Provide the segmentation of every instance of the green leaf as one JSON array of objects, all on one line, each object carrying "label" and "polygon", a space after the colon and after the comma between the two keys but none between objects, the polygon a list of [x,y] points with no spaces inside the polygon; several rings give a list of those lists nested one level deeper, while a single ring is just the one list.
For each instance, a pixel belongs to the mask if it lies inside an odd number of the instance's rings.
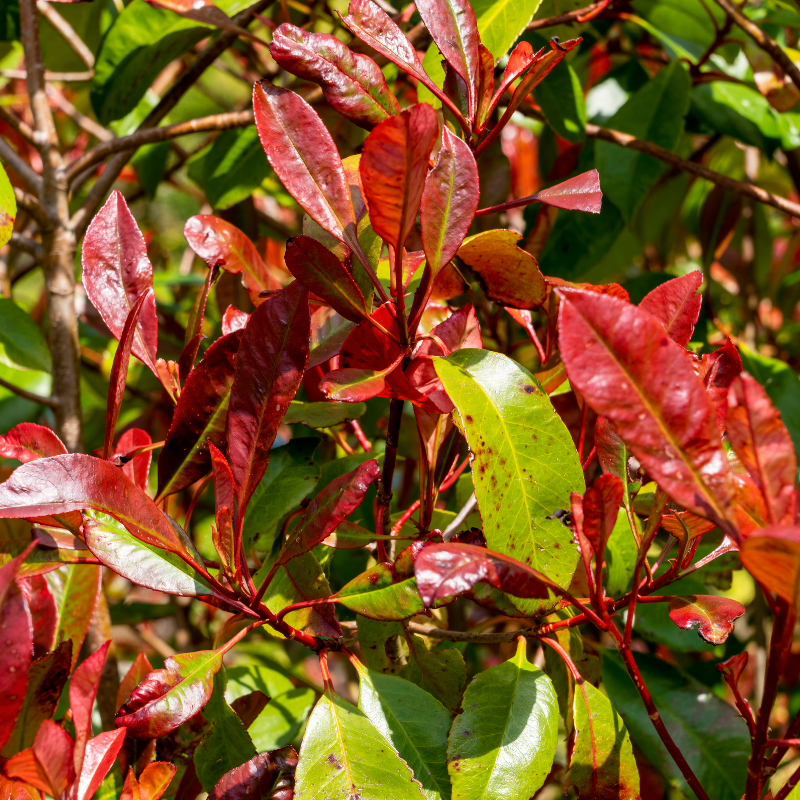
[{"label": "green leaf", "polygon": [[339,603],[363,616],[385,621],[402,620],[423,613],[425,609],[419,594],[414,577],[402,579],[395,575],[390,564],[378,563],[346,584],[335,596]]},{"label": "green leaf", "polygon": [[431,695],[414,684],[395,676],[387,675],[361,668],[359,672],[360,685],[359,708],[383,736],[388,739],[413,771],[416,778],[421,784],[423,793],[429,800],[447,800],[451,794],[450,781],[446,765],[447,737],[451,722],[451,716],[447,709]]},{"label": "green leaf", "polygon": [[716,32],[712,16],[721,27],[725,20],[725,13],[717,6],[704,6],[701,0],[635,0],[632,4],[634,10],[660,31],[685,47],[697,59],[713,43]]},{"label": "green leaf", "polygon": [[2,165],[0,165],[0,247],[4,246],[10,239],[16,215],[16,202],[13,188]]},{"label": "green leaf", "polygon": [[367,408],[365,403],[315,402],[308,402],[292,401],[283,419],[283,424],[291,424],[302,423],[312,428],[324,428],[334,426],[363,416]]},{"label": "green leaf", "polygon": [[313,492],[320,476],[320,468],[312,459],[320,440],[314,437],[291,439],[287,444],[272,450],[267,470],[255,490],[249,503],[243,529],[244,542],[246,551],[255,543],[259,550],[269,553],[278,534],[284,517]]},{"label": "green leaf", "polygon": [[534,94],[548,123],[562,139],[576,143],[585,141],[586,112],[583,90],[578,76],[565,59],[557,65],[547,77],[535,90]]},{"label": "green leaf", "polygon": [[338,696],[327,692],[319,699],[309,720],[300,751],[295,780],[295,800],[328,800],[335,797],[346,798],[362,797],[371,800],[405,800],[423,795],[409,767],[360,710]]},{"label": "green leaf", "polygon": [[214,677],[214,688],[210,699],[203,709],[203,715],[210,724],[210,729],[194,752],[194,763],[198,778],[205,791],[210,792],[223,775],[256,755],[256,749],[241,720],[229,705],[225,698],[226,675],[224,665]]},{"label": "green leaf", "polygon": [[620,509],[615,525],[605,547],[605,558],[607,566],[607,576],[605,586],[606,593],[610,596],[619,596],[627,591],[633,577],[638,550],[631,530],[625,509]]},{"label": "green leaf", "polygon": [[227,668],[227,682],[225,696],[229,703],[254,691],[260,691],[270,698],[289,691],[294,688],[292,681],[283,673],[265,666],[254,664],[238,665]]},{"label": "green leaf", "polygon": [[[709,689],[675,666],[653,656],[636,653],[635,658],[645,684],[669,732],[708,795],[716,800],[739,800],[745,783],[747,760],[750,754],[750,738],[745,724],[734,708],[721,700]],[[651,721],[636,689],[617,653],[608,651],[603,654],[602,679],[611,702],[621,715],[632,740],[650,762],[671,782],[689,797],[689,790],[680,772],[669,755]]]},{"label": "green leaf", "polygon": [[576,688],[574,702],[574,720],[577,733],[572,757],[564,788],[573,787],[577,792],[579,800],[595,800],[599,798],[639,798],[639,775],[628,733],[620,716],[603,693],[584,679]]},{"label": "green leaf", "polygon": [[275,750],[291,743],[297,738],[315,702],[316,694],[312,688],[295,688],[272,697],[268,704],[248,730],[256,749],[260,752]]},{"label": "green leaf", "polygon": [[19,370],[36,370],[48,372],[52,369],[50,353],[45,339],[39,327],[25,311],[8,298],[0,297],[0,364]]},{"label": "green leaf", "polygon": [[[569,509],[571,492],[583,493],[585,486],[580,462],[570,434],[536,380],[528,371],[506,356],[484,350],[462,349],[445,358],[434,358],[434,366],[456,408],[459,426],[464,433],[473,456],[472,471],[476,495],[489,548],[518,558],[566,589],[569,584],[579,557],[570,532],[557,518],[548,519],[559,509]],[[547,601],[528,601],[524,608],[532,615]],[[522,610],[521,599],[513,604]]]},{"label": "green leaf", "polygon": [[188,175],[204,192],[209,203],[214,209],[224,210],[250,196],[272,172],[263,152],[255,125],[244,128],[223,131],[211,146],[194,158],[189,164]]},{"label": "green leaf", "polygon": [[453,788],[453,796],[465,800],[500,797],[506,800],[529,800],[542,785],[552,766],[558,738],[558,705],[552,683],[545,673],[528,662],[525,656],[526,641],[520,640],[513,658],[476,675],[468,686],[463,701],[463,710],[454,721],[448,744],[448,766]]},{"label": "green leaf", "polygon": [[[684,117],[688,111],[691,82],[682,62],[673,61],[633,95],[607,123],[607,127],[634,135],[670,150],[675,148],[683,131]],[[663,163],[649,156],[608,143],[598,141],[596,145],[596,162],[604,195],[619,208],[626,222],[630,222],[637,208],[664,168]]]}]

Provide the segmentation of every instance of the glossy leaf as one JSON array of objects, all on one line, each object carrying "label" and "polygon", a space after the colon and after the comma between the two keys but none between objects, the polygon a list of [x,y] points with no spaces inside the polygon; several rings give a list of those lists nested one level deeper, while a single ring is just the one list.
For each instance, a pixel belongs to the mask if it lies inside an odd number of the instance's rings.
[{"label": "glossy leaf", "polygon": [[278,800],[279,795],[271,793],[273,789],[278,789],[278,784],[291,785],[297,766],[297,755],[293,747],[287,747],[271,752],[262,752],[224,775],[209,794],[210,800],[248,800],[253,797]]},{"label": "glossy leaf", "polygon": [[24,780],[55,798],[60,798],[74,779],[72,760],[73,743],[68,733],[52,720],[45,720],[37,733],[32,747],[11,758],[4,766],[6,775]]},{"label": "glossy leaf", "polygon": [[363,463],[355,470],[337,478],[322,490],[316,498],[310,503],[301,519],[288,538],[277,559],[277,564],[284,564],[314,548],[336,529],[341,522],[356,510],[361,503],[369,487],[379,475],[380,469],[377,460],[372,459]]},{"label": "glossy leaf", "polygon": [[51,430],[35,423],[24,422],[18,424],[5,435],[0,435],[0,456],[5,458],[16,459],[24,463],[38,459],[67,453],[67,449],[55,433]]},{"label": "glossy leaf", "polygon": [[597,214],[601,212],[602,194],[597,170],[590,170],[553,186],[539,191],[530,197],[531,201],[536,201],[559,208],[575,211]]},{"label": "glossy leaf", "polygon": [[245,312],[241,311],[233,306],[228,306],[223,315],[221,326],[223,335],[227,335],[235,331],[243,329],[246,325],[249,315]]},{"label": "glossy leaf", "polygon": [[698,634],[706,641],[715,645],[724,643],[734,628],[734,621],[745,613],[746,609],[739,601],[708,595],[676,596],[669,602],[669,617],[679,627],[686,630],[697,629]]},{"label": "glossy leaf", "polygon": [[133,769],[129,769],[121,795],[119,800],[158,800],[164,794],[176,772],[176,767],[170,763],[156,761],[148,764],[137,778]]},{"label": "glossy leaf", "polygon": [[75,800],[90,800],[98,789],[106,776],[110,771],[122,747],[126,732],[125,728],[112,731],[102,732],[88,741],[75,795]]},{"label": "glossy leaf", "polygon": [[397,575],[390,564],[378,563],[349,582],[333,596],[335,600],[340,604],[362,616],[385,621],[402,620],[424,613],[425,608],[420,597],[414,577],[406,578]]},{"label": "glossy leaf", "polygon": [[744,373],[733,380],[729,393],[726,426],[727,433],[736,454],[763,493],[772,524],[793,521],[785,518],[788,510],[793,509],[793,498],[797,464],[793,443],[777,409],[773,405],[765,391],[752,376]]},{"label": "glossy leaf", "polygon": [[13,578],[19,563],[13,560],[0,568],[0,581],[6,584],[0,598],[0,628],[3,632],[3,644],[2,667],[0,671],[0,702],[4,711],[0,718],[0,747],[5,746],[13,731],[16,719],[22,708],[26,697],[26,689],[29,679],[29,664],[33,649],[33,631],[30,611],[23,593]]},{"label": "glossy leaf", "polygon": [[145,653],[139,652],[125,675],[120,682],[116,700],[116,705],[117,709],[121,707],[134,690],[153,669]]},{"label": "glossy leaf", "polygon": [[130,458],[129,454],[138,448],[149,446],[152,442],[150,436],[146,431],[138,428],[131,428],[126,431],[120,437],[114,450],[113,457],[125,458],[125,463],[122,464],[122,470],[133,483],[145,492],[149,490],[149,477],[152,458],[152,450],[139,453]]},{"label": "glossy leaf", "polygon": [[444,800],[450,797],[450,781],[446,767],[447,735],[451,725],[451,714],[435,697],[414,684],[401,678],[361,668],[358,672],[360,681],[359,708],[379,732],[389,741],[412,770],[416,779],[422,785],[422,792],[428,800]]},{"label": "glossy leaf", "polygon": [[225,442],[225,430],[238,350],[243,333],[236,330],[218,339],[209,347],[200,363],[194,368],[181,392],[158,464],[158,499],[186,488],[209,472],[211,468],[209,441],[221,448]]},{"label": "glossy leaf", "polygon": [[583,498],[582,507],[583,516],[582,531],[590,543],[598,560],[602,560],[605,545],[611,535],[617,520],[619,509],[622,504],[624,495],[624,489],[622,481],[614,475],[602,475],[587,490]]},{"label": "glossy leaf", "polygon": [[[81,253],[83,272],[83,285],[88,297],[114,336],[120,339],[127,318],[138,299],[152,290],[153,280],[152,266],[147,256],[145,241],[122,195],[115,190],[87,228]],[[158,327],[154,294],[144,300],[136,327],[132,348],[132,353],[154,371],[158,344]]]},{"label": "glossy leaf", "polygon": [[714,523],[689,512],[665,513],[661,521],[661,527],[684,544],[711,531],[716,527]]},{"label": "glossy leaf", "polygon": [[269,52],[281,67],[298,77],[315,82],[321,87],[328,103],[338,112],[362,127],[369,129],[388,117],[399,113],[401,107],[387,86],[385,77],[376,63],[369,57],[352,51],[334,36],[324,33],[312,33],[285,22],[275,31]]},{"label": "glossy leaf", "polygon": [[87,744],[92,735],[92,725],[91,716],[110,642],[109,640],[83,661],[75,671],[70,682],[69,697],[75,731],[75,744],[73,754],[75,775],[82,780],[82,766],[86,752]]},{"label": "glossy leaf", "polygon": [[212,693],[213,679],[222,665],[222,653],[216,649],[176,655],[165,660],[165,667],[149,673],[117,713],[116,726],[127,728],[129,735],[135,738],[158,738],[172,731],[199,711],[208,701]]},{"label": "glossy leaf", "polygon": [[611,296],[561,288],[562,299],[559,326],[561,352],[572,384],[595,412],[606,417],[634,455],[667,494],[687,509],[727,526],[732,487],[728,462],[715,426],[710,401],[685,352],[666,336],[661,324],[646,312]]},{"label": "glossy leaf", "polygon": [[586,680],[579,680],[576,687],[574,701],[574,720],[576,731],[576,738],[568,772],[565,779],[565,788],[572,787],[580,800],[639,800],[639,775],[629,735],[619,714],[606,696]]},{"label": "glossy leaf", "polygon": [[529,800],[541,786],[550,771],[554,759],[558,735],[558,706],[552,682],[543,672],[528,662],[525,654],[526,642],[521,640],[512,658],[475,676],[467,687],[462,704],[463,711],[456,718],[449,736],[447,755],[454,796],[464,798],[503,797],[509,800]]},{"label": "glossy leaf", "polygon": [[16,216],[17,208],[16,201],[13,189],[4,168],[0,165],[0,246],[3,246],[10,240]]},{"label": "glossy leaf", "polygon": [[468,231],[479,202],[479,185],[477,163],[468,145],[452,133],[445,125],[442,130],[442,144],[434,167],[426,178],[420,209],[420,222],[424,252],[431,271],[431,282],[450,261],[459,249]]},{"label": "glossy leaf", "polygon": [[439,130],[438,118],[432,108],[426,104],[417,104],[382,122],[371,132],[364,145],[359,168],[372,226],[376,233],[395,249],[402,248],[414,223],[420,204],[428,170],[428,161]]},{"label": "glossy leaf", "polygon": [[437,373],[456,407],[458,421],[472,452],[475,489],[488,546],[495,551],[518,558],[562,587],[569,585],[578,557],[570,531],[551,515],[559,509],[568,509],[571,492],[583,493],[584,488],[583,473],[569,432],[530,373],[505,356],[480,350],[461,350],[444,359],[434,359]]},{"label": "glossy leaf", "polygon": [[295,800],[323,799],[338,796],[367,796],[376,800],[422,797],[421,789],[408,766],[362,712],[345,700],[327,691],[319,700],[308,722],[300,751],[296,775]]},{"label": "glossy leaf", "polygon": [[546,291],[545,282],[535,258],[527,252],[519,248],[518,243],[522,237],[513,230],[491,230],[468,237],[458,250],[458,255],[479,277],[489,298],[504,306],[527,309],[541,305],[545,301]]},{"label": "glossy leaf", "polygon": [[771,526],[747,536],[742,544],[740,555],[742,564],[756,579],[789,603],[797,603],[800,598],[800,529],[796,526]]},{"label": "glossy leaf", "polygon": [[48,575],[48,582],[56,600],[59,622],[55,638],[56,646],[66,641],[72,641],[72,657],[70,672],[75,669],[83,642],[94,614],[102,587],[102,568],[98,565],[70,564]]},{"label": "glossy leaf", "polygon": [[671,279],[661,284],[646,295],[638,306],[647,311],[661,322],[671,339],[683,348],[690,342],[702,305],[702,296],[696,293],[703,281],[703,272],[696,270],[680,277]]},{"label": "glossy leaf", "polygon": [[315,239],[309,236],[303,235],[291,238],[288,242],[285,258],[288,269],[297,280],[311,292],[326,302],[344,318],[358,323],[368,315],[365,300],[360,290],[342,262],[329,250]]},{"label": "glossy leaf", "polygon": [[237,357],[236,372],[232,387],[227,428],[228,458],[237,487],[238,515],[243,515],[250,499],[266,470],[270,451],[283,417],[300,384],[309,354],[310,320],[307,289],[294,282],[269,298],[252,314],[245,329]]},{"label": "glossy leaf", "polygon": [[614,475],[622,480],[625,485],[628,481],[628,457],[626,445],[615,432],[605,417],[600,416],[597,420],[595,428],[595,443],[599,463],[604,474]]},{"label": "glossy leaf", "polygon": [[699,371],[715,412],[715,420],[717,428],[720,432],[724,432],[727,413],[729,388],[737,375],[741,374],[743,367],[740,355],[730,339],[727,339],[725,345],[717,350],[702,356],[699,366]]}]

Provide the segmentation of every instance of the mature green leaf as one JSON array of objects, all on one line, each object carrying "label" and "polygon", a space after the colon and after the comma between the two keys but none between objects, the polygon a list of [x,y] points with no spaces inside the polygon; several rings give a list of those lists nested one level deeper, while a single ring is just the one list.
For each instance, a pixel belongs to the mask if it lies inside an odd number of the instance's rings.
[{"label": "mature green leaf", "polygon": [[271,697],[270,701],[248,730],[252,740],[258,752],[270,751],[286,746],[295,740],[303,727],[316,699],[316,694],[313,689],[305,687],[291,689]]},{"label": "mature green leaf", "polygon": [[634,10],[655,27],[691,52],[698,59],[712,43],[716,33],[714,19],[720,27],[725,22],[725,14],[719,6],[704,6],[701,0],[635,0],[632,4]]},{"label": "mature green leaf", "polygon": [[37,370],[49,372],[52,368],[50,352],[42,332],[30,316],[11,300],[0,296],[0,364],[20,370]]},{"label": "mature green leaf", "polygon": [[261,551],[270,551],[285,516],[313,492],[320,476],[320,468],[313,460],[314,453],[320,442],[318,438],[310,436],[290,440],[287,444],[272,450],[266,472],[255,490],[248,506],[243,532],[246,551],[254,544]]},{"label": "mature green leaf", "polygon": [[334,426],[361,417],[366,411],[366,403],[309,402],[292,401],[283,419],[283,424],[293,424],[302,423],[312,428],[324,428]]},{"label": "mature green leaf", "polygon": [[226,677],[224,665],[214,677],[214,688],[210,699],[203,709],[203,715],[210,724],[210,728],[196,749],[194,755],[194,763],[198,778],[205,791],[210,792],[223,775],[256,755],[256,749],[241,720],[226,701],[225,696]]},{"label": "mature green leaf", "polygon": [[339,603],[363,616],[386,621],[406,619],[425,612],[414,577],[402,578],[396,575],[391,564],[379,563],[369,569],[346,584],[335,596]]},{"label": "mature green leaf", "polygon": [[[745,724],[734,708],[721,700],[709,689],[673,665],[665,666],[663,661],[653,656],[636,653],[636,661],[644,681],[669,732],[708,795],[716,800],[739,800],[745,783],[747,760],[750,754],[750,738]],[[617,654],[606,651],[603,657],[602,676],[610,701],[621,715],[633,741],[651,763],[668,779],[688,795],[688,788],[681,774],[669,755],[653,725],[634,685]]]},{"label": "mature green leaf", "polygon": [[[489,548],[522,560],[564,588],[570,583],[578,557],[570,531],[556,518],[551,518],[555,511],[569,508],[571,492],[583,493],[585,486],[580,461],[569,433],[534,377],[518,364],[505,356],[483,350],[463,349],[445,358],[434,358],[436,370],[457,410],[459,426],[464,433],[473,455],[472,469],[476,495]],[[529,613],[542,606],[542,601],[531,601]]]},{"label": "mature green leaf", "polygon": [[[670,150],[676,146],[683,130],[684,115],[688,112],[691,83],[687,72],[682,62],[674,61],[654,78],[633,95],[607,123],[609,128],[629,133]],[[596,147],[596,164],[599,171],[604,195],[618,207],[625,221],[629,222],[644,196],[660,175],[665,165],[652,157],[605,142],[597,142]]]},{"label": "mature green leaf", "polygon": [[384,737],[389,740],[413,771],[416,778],[421,784],[423,793],[429,800],[447,800],[451,795],[450,781],[446,765],[447,737],[451,722],[451,716],[447,709],[435,698],[414,684],[400,678],[360,668],[359,673],[360,685],[359,708]]},{"label": "mature green leaf", "polygon": [[343,699],[331,693],[326,693],[319,700],[309,720],[300,751],[295,784],[295,800],[329,800],[334,797],[349,798],[362,797],[371,800],[397,800],[423,796],[421,790],[408,766],[362,712]]},{"label": "mature green leaf", "polygon": [[0,165],[0,248],[10,240],[16,214],[17,207],[13,188],[2,165]]},{"label": "mature green leaf", "polygon": [[565,788],[574,787],[580,800],[639,800],[639,775],[628,733],[620,716],[604,694],[587,681],[583,680],[576,686],[574,702],[574,718],[577,735],[570,765],[565,781]]},{"label": "mature green leaf", "polygon": [[291,680],[283,673],[269,667],[257,664],[229,666],[226,671],[227,682],[225,693],[226,700],[230,703],[239,698],[255,691],[260,691],[270,698],[291,690],[294,686]]},{"label": "mature green leaf", "polygon": [[548,123],[561,138],[571,142],[585,142],[586,111],[583,91],[579,78],[571,66],[564,60],[555,67],[546,78],[535,90],[535,97],[541,108]]},{"label": "mature green leaf", "polygon": [[489,797],[501,797],[505,800],[529,800],[542,785],[552,766],[558,738],[558,704],[552,683],[546,674],[528,662],[525,656],[527,642],[521,639],[512,658],[475,676],[467,687],[462,705],[463,710],[455,719],[449,738],[447,756],[454,797],[472,800]]},{"label": "mature green leaf", "polygon": [[638,550],[633,536],[625,509],[620,509],[615,525],[606,544],[604,556],[607,564],[607,574],[605,586],[606,593],[610,596],[618,596],[627,591],[633,577]]}]

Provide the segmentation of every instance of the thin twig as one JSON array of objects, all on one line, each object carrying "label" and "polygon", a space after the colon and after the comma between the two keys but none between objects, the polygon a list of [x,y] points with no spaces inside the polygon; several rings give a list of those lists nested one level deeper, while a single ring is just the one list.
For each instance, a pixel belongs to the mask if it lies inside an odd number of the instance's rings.
[{"label": "thin twig", "polygon": [[42,178],[17,152],[4,138],[0,137],[0,157],[23,181],[37,196],[41,192],[42,184]]},{"label": "thin twig", "polygon": [[30,214],[36,221],[42,229],[46,230],[51,226],[51,222],[42,205],[35,196],[17,187],[13,187],[17,206],[22,208]]},{"label": "thin twig", "polygon": [[477,504],[477,499],[474,491],[470,497],[452,521],[447,527],[443,533],[443,537],[444,541],[448,541],[458,530],[465,520],[473,511]]},{"label": "thin twig", "polygon": [[533,21],[527,26],[528,30],[537,30],[578,21],[581,17],[591,16],[593,12],[603,9],[609,3],[601,1],[576,10],[551,17]]},{"label": "thin twig", "polygon": [[30,144],[35,146],[34,130],[24,122],[20,120],[4,107],[0,104],[0,120],[5,122],[23,138]]},{"label": "thin twig", "polygon": [[27,253],[33,256],[37,261],[41,259],[43,250],[40,243],[16,231],[12,231],[11,238],[9,242],[10,246],[14,247]]},{"label": "thin twig", "polygon": [[114,134],[87,116],[83,114],[59,91],[53,87],[48,85],[46,88],[48,98],[52,101],[57,108],[68,116],[83,130],[103,142],[114,140]]},{"label": "thin twig", "polygon": [[47,0],[37,0],[37,9],[59,33],[86,65],[89,70],[93,70],[95,63],[94,55],[89,48],[82,40],[67,20],[51,6]]},{"label": "thin twig", "polygon": [[[86,82],[92,80],[94,76],[94,70],[82,72],[54,72],[47,70],[44,76],[46,81],[71,82]],[[27,80],[27,71],[16,69],[2,69],[0,72],[0,77],[16,80]]]},{"label": "thin twig", "polygon": [[0,387],[3,387],[26,400],[54,409],[58,407],[59,403],[57,399],[52,397],[45,397],[28,391],[9,382],[4,379],[0,378]]}]

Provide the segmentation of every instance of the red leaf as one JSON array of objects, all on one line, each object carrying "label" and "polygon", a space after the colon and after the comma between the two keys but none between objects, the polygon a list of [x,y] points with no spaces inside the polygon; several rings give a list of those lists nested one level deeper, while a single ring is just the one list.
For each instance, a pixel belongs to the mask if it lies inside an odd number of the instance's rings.
[{"label": "red leaf", "polygon": [[235,330],[214,342],[205,353],[204,357],[191,373],[178,400],[164,447],[158,461],[158,499],[187,487],[205,475],[211,469],[211,458],[208,447],[209,441],[222,448],[225,443],[225,430],[231,389],[234,379],[236,360],[243,332]]},{"label": "red leaf", "polygon": [[706,641],[715,645],[724,643],[734,628],[734,621],[745,613],[746,607],[734,600],[715,596],[692,595],[688,596],[674,597],[669,604],[669,617],[679,627],[686,630],[697,629],[699,635]]},{"label": "red leaf", "polygon": [[102,455],[103,459],[108,459],[111,451],[126,383],[132,345],[134,341],[137,322],[144,304],[152,294],[152,290],[147,290],[139,296],[130,310],[119,338],[119,345],[114,356],[110,377],[107,403],[104,445]]},{"label": "red leaf", "polygon": [[[541,190],[529,198],[524,198],[530,202],[538,201],[552,206],[569,210],[573,210],[596,214],[600,214],[602,201],[602,193],[597,170],[593,169],[554,186]],[[523,205],[523,200],[514,201],[514,205]]]},{"label": "red leaf", "polygon": [[20,466],[5,483],[0,484],[0,518],[24,518],[88,509],[103,511],[119,520],[129,532],[142,541],[181,555],[187,553],[186,548],[165,515],[145,493],[131,482],[118,468],[103,460],[81,454],[69,454],[39,460]]},{"label": "red leaf", "polygon": [[[147,256],[145,241],[120,192],[115,190],[89,225],[85,235],[81,253],[83,272],[83,284],[88,297],[113,335],[120,340],[128,315],[138,299],[152,290],[152,266]],[[155,372],[158,337],[155,296],[150,294],[143,303],[132,347],[132,353]]]},{"label": "red leaf", "polygon": [[3,647],[0,659],[0,706],[3,710],[0,716],[0,749],[4,746],[12,732],[17,717],[24,702],[33,647],[33,631],[30,611],[24,594],[13,578],[20,563],[16,559],[4,565],[0,572],[0,627]]},{"label": "red leaf", "polygon": [[780,413],[773,405],[766,392],[756,380],[746,372],[734,379],[729,391],[729,403],[726,425],[728,435],[735,452],[763,493],[771,524],[791,522],[794,515],[793,501],[797,462],[791,437],[781,419]]},{"label": "red leaf", "polygon": [[422,241],[432,281],[455,255],[467,234],[478,206],[479,198],[479,182],[478,171],[474,156],[468,145],[444,126],[442,130],[442,144],[435,166],[427,176],[421,201],[420,218]]},{"label": "red leaf", "polygon": [[741,564],[751,573],[756,580],[791,604],[796,604],[800,598],[800,526],[771,526],[745,537],[740,552]]},{"label": "red leaf", "polygon": [[190,339],[181,352],[178,363],[178,374],[180,383],[184,385],[193,367],[202,341],[207,338],[204,334],[199,333]]},{"label": "red leaf", "polygon": [[559,289],[562,299],[559,324],[560,347],[570,381],[596,413],[606,417],[637,459],[670,497],[693,513],[712,518],[728,531],[733,527],[729,519],[733,488],[726,454],[714,425],[711,404],[702,384],[693,369],[688,354],[667,337],[661,324],[645,311],[608,295],[565,289]]},{"label": "red leaf", "polygon": [[235,485],[233,475],[230,467],[222,452],[212,443],[209,445],[210,450],[214,483],[215,507],[218,511],[223,506],[233,510],[234,506]]},{"label": "red leaf", "polygon": [[703,271],[696,270],[680,277],[672,279],[658,286],[645,296],[639,305],[661,322],[671,339],[683,348],[689,343],[702,306],[702,296],[696,293],[703,281]]},{"label": "red leaf", "polygon": [[379,396],[385,396],[388,391],[386,381],[389,374],[399,366],[403,356],[398,356],[396,360],[383,370],[348,368],[333,370],[325,375],[325,379],[319,384],[319,388],[327,399],[346,402],[361,402]]},{"label": "red leaf", "polygon": [[287,71],[301,78],[315,82],[321,87],[328,103],[341,114],[367,130],[392,115],[399,113],[400,105],[389,89],[382,71],[370,57],[352,51],[334,36],[324,33],[311,33],[285,22],[274,32],[270,52],[275,61]]},{"label": "red leaf", "polygon": [[90,656],[81,663],[76,670],[70,683],[69,696],[75,731],[74,763],[75,775],[82,777],[82,766],[87,743],[92,735],[92,710],[111,641],[107,641]]},{"label": "red leaf", "polygon": [[117,693],[116,706],[118,708],[122,706],[127,698],[131,695],[136,686],[140,684],[144,679],[153,669],[145,653],[138,653],[128,671],[121,682]]},{"label": "red leaf", "polygon": [[232,306],[228,306],[222,318],[222,332],[224,336],[239,330],[243,330],[246,325],[250,315]]},{"label": "red leaf", "polygon": [[737,687],[748,661],[748,655],[747,651],[743,651],[716,665],[717,669],[722,673],[727,683],[733,687]]},{"label": "red leaf", "polygon": [[260,305],[259,295],[261,291],[280,288],[280,281],[273,274],[248,236],[237,227],[218,217],[211,215],[196,215],[187,221],[184,228],[184,236],[195,253],[211,268],[219,266],[232,274],[241,274],[243,283],[254,305]]},{"label": "red leaf", "polygon": [[73,765],[73,742],[67,733],[57,724],[51,720],[45,720],[37,733],[33,746],[12,757],[5,765],[5,771],[8,776],[19,778],[49,794],[54,800],[59,800],[74,779]]},{"label": "red leaf", "polygon": [[715,419],[718,430],[722,433],[725,429],[725,423],[728,407],[728,390],[735,377],[741,373],[743,369],[741,357],[729,337],[723,347],[709,354],[703,355],[700,361],[700,374],[715,410]]},{"label": "red leaf", "polygon": [[310,334],[310,315],[307,290],[296,281],[268,299],[251,315],[241,341],[231,395],[227,426],[228,458],[237,488],[237,520],[242,519],[250,497],[263,476],[269,460],[269,453],[284,415],[299,386],[308,358]]},{"label": "red leaf", "polygon": [[598,560],[602,560],[602,554],[616,522],[619,509],[622,503],[624,495],[624,486],[621,480],[613,475],[603,475],[596,479],[593,485],[585,492],[583,500],[583,532],[594,550]]},{"label": "red leaf", "polygon": [[0,800],[40,800],[40,795],[33,786],[24,782],[10,779],[0,773]]},{"label": "red leaf", "polygon": [[371,133],[364,144],[359,167],[372,226],[376,233],[397,250],[403,247],[416,218],[425,184],[429,157],[438,135],[439,125],[436,113],[428,104],[417,104],[382,122]]},{"label": "red leaf", "polygon": [[18,581],[20,587],[25,594],[31,615],[33,635],[33,658],[38,658],[51,650],[55,642],[55,637],[58,624],[58,611],[55,599],[47,581],[43,575],[35,575]]},{"label": "red leaf", "polygon": [[431,607],[436,601],[471,590],[478,582],[483,581],[504,592],[522,598],[548,598],[548,585],[553,585],[548,578],[525,564],[505,555],[473,545],[445,543],[429,545],[418,555],[415,564],[415,572],[418,589],[426,607]]},{"label": "red leaf", "polygon": [[[122,470],[132,482],[145,492],[149,489],[149,476],[152,457],[152,449],[137,454],[122,464]],[[153,444],[150,435],[144,430],[137,428],[131,428],[124,432],[118,441],[112,457],[121,458],[138,449]]]},{"label": "red leaf", "polygon": [[122,746],[127,731],[123,728],[114,731],[102,732],[87,742],[77,790],[74,796],[74,800],[90,800],[111,769]]},{"label": "red leaf", "polygon": [[689,512],[672,512],[664,514],[660,523],[662,528],[683,543],[690,541],[711,531],[716,527],[714,523]]},{"label": "red leaf", "polygon": [[56,434],[49,429],[34,423],[24,422],[17,425],[5,435],[0,435],[0,456],[21,461],[25,463],[41,458],[68,453],[67,449]]},{"label": "red leaf", "polygon": [[284,564],[310,550],[320,543],[337,528],[340,523],[356,510],[362,501],[369,487],[376,479],[381,472],[377,460],[372,459],[365,462],[353,471],[337,478],[325,487],[310,504],[279,554],[276,564]]},{"label": "red leaf", "polygon": [[240,766],[223,775],[209,795],[209,800],[251,800],[255,798],[289,800],[293,795],[294,775],[298,760],[296,752],[290,745],[279,750],[258,754]]},{"label": "red leaf", "polygon": [[[510,54],[499,85],[496,91],[490,107],[492,109],[498,104],[503,95],[513,82],[522,76],[534,62],[534,56],[533,49],[530,43],[521,40]],[[544,51],[544,47],[536,54],[538,55]]]},{"label": "red leaf", "polygon": [[154,762],[147,765],[140,775],[138,780],[141,793],[141,800],[158,800],[164,793],[168,787],[177,770],[176,766],[172,764],[164,762]]},{"label": "red leaf", "polygon": [[595,433],[594,440],[598,459],[603,473],[616,476],[627,483],[628,477],[627,451],[624,443],[614,431],[606,418],[598,417],[595,426]]},{"label": "red leaf", "polygon": [[[183,17],[239,35],[261,41],[245,29],[235,25],[225,13],[210,0],[145,0],[152,5],[172,11]],[[61,0],[72,2],[73,0]]]}]

